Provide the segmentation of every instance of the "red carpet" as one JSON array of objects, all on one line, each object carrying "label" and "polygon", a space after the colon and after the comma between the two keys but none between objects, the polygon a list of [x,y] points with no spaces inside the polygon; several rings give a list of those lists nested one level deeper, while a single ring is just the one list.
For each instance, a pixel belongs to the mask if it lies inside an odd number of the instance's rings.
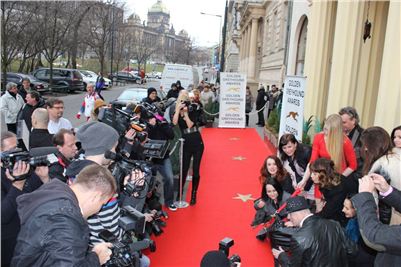
[{"label": "red carpet", "polygon": [[[201,165],[201,179],[198,194],[198,201],[196,205],[173,212],[169,212],[170,217],[167,221],[167,225],[163,234],[155,239],[157,246],[157,251],[149,255],[151,259],[151,266],[199,266],[203,255],[210,250],[217,250],[219,241],[225,237],[234,238],[234,245],[230,250],[230,255],[239,254],[242,260],[242,266],[274,266],[273,259],[268,242],[261,242],[254,237],[260,228],[253,229],[249,226],[255,213],[252,199],[245,202],[239,199],[233,199],[238,193],[244,195],[252,194],[253,199],[259,197],[261,189],[258,180],[260,167],[266,157],[271,153],[254,129],[229,129],[205,128],[202,132],[205,148]],[[233,156],[239,158],[246,158],[241,160],[233,160]]]}]

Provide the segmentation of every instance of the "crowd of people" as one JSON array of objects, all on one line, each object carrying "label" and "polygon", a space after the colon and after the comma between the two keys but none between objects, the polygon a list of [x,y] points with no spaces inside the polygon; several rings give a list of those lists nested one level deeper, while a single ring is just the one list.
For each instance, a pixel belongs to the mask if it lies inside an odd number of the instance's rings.
[{"label": "crowd of people", "polygon": [[[76,118],[85,115],[86,123],[74,131],[70,121],[63,117],[64,103],[58,98],[42,99],[38,92],[30,90],[28,79],[18,91],[17,84],[9,83],[5,94],[1,99],[1,108],[8,130],[1,133],[2,173],[2,266],[66,265],[93,266],[107,263],[112,256],[112,244],[102,239],[102,230],[108,230],[117,240],[134,242],[149,237],[162,208],[161,200],[150,186],[158,171],[162,177],[164,208],[173,211],[178,210],[174,203],[184,192],[174,187],[174,176],[169,150],[160,158],[150,158],[142,153],[147,140],[171,141],[176,137],[172,127],[177,126],[184,141],[182,160],[182,180],[184,185],[192,161],[192,181],[189,204],[196,206],[201,177],[200,168],[204,147],[200,131],[205,122],[204,105],[218,100],[218,88],[202,81],[196,89],[185,90],[178,81],[170,86],[166,99],[158,98],[156,89],[151,87],[141,103],[129,103],[124,111],[130,117],[122,133],[102,119],[108,111],[115,115],[114,107],[106,105],[96,84],[88,84],[86,95]],[[260,170],[261,197],[255,203],[255,209],[264,211],[268,216],[282,219],[285,227],[299,228],[292,235],[286,251],[281,247],[272,247],[276,266],[398,266],[401,262],[400,232],[401,214],[401,126],[396,127],[390,134],[380,127],[361,128],[357,111],[351,107],[344,107],[336,114],[329,115],[325,121],[323,131],[315,135],[312,145],[302,144],[291,134],[284,134],[279,140],[278,155],[270,155],[264,161]],[[12,152],[21,152],[17,148],[28,151],[51,148],[57,160],[41,165],[30,165],[27,160],[3,161]],[[134,205],[146,220],[147,234],[129,233],[119,223],[126,205]],[[259,125],[264,126],[263,107],[268,109],[267,116],[280,102],[280,91],[274,86],[267,92],[261,87],[256,98]],[[247,126],[253,106],[253,97],[248,86],[246,92]],[[131,166],[120,181],[116,177],[118,162]],[[140,252],[137,256],[141,266],[149,266],[151,260]],[[149,191],[140,202],[136,188],[148,187]],[[162,107],[168,99],[175,99],[167,113]],[[29,140],[21,140],[21,131],[29,131]],[[287,205],[283,213],[276,213],[283,205]],[[150,174],[142,162],[151,169]]]},{"label": "crowd of people", "polygon": [[[354,107],[344,107],[336,114],[329,115],[324,122],[323,132],[315,134],[312,146],[298,142],[293,134],[285,134],[280,137],[278,148],[278,156],[271,155],[266,158],[261,168],[259,178],[262,188],[261,197],[254,202],[257,212],[256,221],[261,209],[267,218],[282,218],[283,228],[294,227],[298,229],[288,241],[287,252],[281,247],[272,248],[276,266],[398,266],[401,262],[400,232],[401,228],[400,214],[401,166],[401,126],[396,127],[390,134],[382,128],[376,126],[363,129],[359,124],[359,116]],[[285,212],[277,213],[282,204],[286,205]],[[278,229],[271,230],[272,245],[275,237],[272,233]]]},{"label": "crowd of people", "polygon": [[[115,113],[115,107],[106,105],[100,94],[101,79],[95,84],[89,84],[80,109],[76,116],[78,120],[83,114],[87,122],[75,130],[69,120],[63,117],[64,103],[60,98],[49,98],[45,101],[36,91],[30,90],[29,81],[22,89],[24,94],[18,92],[17,84],[9,83],[2,101],[1,109],[6,118],[8,131],[2,129],[1,140],[2,166],[2,216],[2,231],[8,233],[2,235],[2,266],[23,266],[68,264],[81,266],[104,264],[111,258],[112,244],[101,239],[101,232],[106,229],[119,240],[127,241],[127,231],[121,227],[120,222],[125,205],[133,205],[145,216],[147,234],[128,233],[132,243],[148,237],[153,233],[154,221],[162,209],[161,201],[154,186],[148,193],[143,202],[135,188],[150,187],[156,181],[146,176],[156,177],[157,171],[161,175],[163,186],[163,197],[165,208],[171,211],[178,210],[173,202],[181,197],[178,188],[174,188],[174,175],[168,149],[163,158],[148,158],[143,152],[145,143],[149,140],[171,141],[176,136],[172,128],[177,125],[184,140],[182,175],[184,184],[192,161],[192,186],[190,204],[195,206],[200,182],[200,165],[204,148],[200,130],[204,124],[203,104],[217,99],[215,86],[201,82],[198,88],[189,92],[182,87],[180,81],[173,84],[164,100],[158,98],[156,89],[149,87],[147,97],[140,103],[129,103],[124,111],[129,117],[123,133],[119,132],[100,118],[107,112]],[[3,162],[3,158],[25,150],[30,153],[37,148],[52,152],[58,160],[52,162],[46,162],[45,166],[30,166],[27,161],[18,159],[6,166]],[[120,182],[116,177],[116,165],[121,161],[134,167]],[[162,110],[160,103],[172,98],[176,100],[168,113]],[[139,253],[140,266],[149,266],[151,260],[146,256]],[[20,134],[24,131],[28,131],[29,141],[23,139]],[[145,130],[134,127],[133,123],[143,126]],[[135,192],[128,193],[130,183]],[[151,169],[149,173],[144,164]],[[145,138],[138,137],[144,134]]]}]

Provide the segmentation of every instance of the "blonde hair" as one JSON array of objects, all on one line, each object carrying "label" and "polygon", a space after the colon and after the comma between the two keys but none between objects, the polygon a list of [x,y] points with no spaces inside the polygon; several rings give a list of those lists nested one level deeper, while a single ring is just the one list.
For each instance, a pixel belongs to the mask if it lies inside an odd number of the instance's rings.
[{"label": "blonde hair", "polygon": [[341,116],[337,114],[332,114],[327,117],[325,122],[325,126],[324,126],[327,130],[326,148],[331,158],[335,165],[335,170],[340,173],[342,169],[343,153],[343,149],[344,137],[342,123]]},{"label": "blonde hair", "polygon": [[190,100],[189,97],[188,91],[184,90],[181,90],[179,93],[179,95],[177,99],[177,103],[181,103],[183,101],[188,101]]}]

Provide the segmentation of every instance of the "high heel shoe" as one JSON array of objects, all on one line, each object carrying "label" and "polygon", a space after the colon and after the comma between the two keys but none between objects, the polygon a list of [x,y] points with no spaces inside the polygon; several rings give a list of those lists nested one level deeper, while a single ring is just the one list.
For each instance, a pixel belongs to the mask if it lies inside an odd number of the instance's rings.
[{"label": "high heel shoe", "polygon": [[196,203],[196,197],[197,191],[193,191],[191,195],[190,205],[195,205]]}]

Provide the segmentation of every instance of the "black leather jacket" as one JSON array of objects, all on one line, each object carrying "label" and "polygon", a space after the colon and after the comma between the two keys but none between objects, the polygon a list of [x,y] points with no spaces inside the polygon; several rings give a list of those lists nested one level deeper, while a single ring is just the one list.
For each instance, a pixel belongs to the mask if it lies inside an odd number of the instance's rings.
[{"label": "black leather jacket", "polygon": [[89,229],[86,221],[83,217],[81,213],[77,198],[68,185],[57,179],[51,181],[32,193],[23,195],[17,198],[18,210],[21,220],[21,229],[17,240],[17,244],[11,266],[17,266],[19,267],[30,266],[100,266],[98,257],[93,251],[88,251],[89,237]]},{"label": "black leather jacket", "polygon": [[343,230],[337,222],[330,220],[323,219],[314,215],[313,216],[306,218],[302,226],[292,237],[290,250],[291,254],[290,258],[285,252],[280,254],[279,259],[282,266],[297,266],[318,267],[322,266],[329,267],[348,267],[348,256],[355,254],[357,250],[356,245],[351,241],[347,239]]}]

